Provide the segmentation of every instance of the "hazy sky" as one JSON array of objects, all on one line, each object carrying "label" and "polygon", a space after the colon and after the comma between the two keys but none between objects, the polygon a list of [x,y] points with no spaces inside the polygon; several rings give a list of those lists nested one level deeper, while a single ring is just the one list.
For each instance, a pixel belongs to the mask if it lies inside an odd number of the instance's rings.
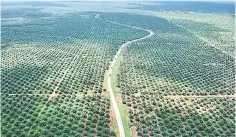
[{"label": "hazy sky", "polygon": [[12,1],[10,2],[14,1],[18,1],[16,2],[23,1],[50,1],[48,2],[57,1],[210,1],[225,2],[230,2],[228,1],[232,2],[235,0],[1,0],[4,2]]}]

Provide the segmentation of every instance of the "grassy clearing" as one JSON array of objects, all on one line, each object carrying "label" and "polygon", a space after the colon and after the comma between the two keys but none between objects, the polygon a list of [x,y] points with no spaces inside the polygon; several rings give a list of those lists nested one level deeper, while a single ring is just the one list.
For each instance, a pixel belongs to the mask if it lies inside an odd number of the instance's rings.
[{"label": "grassy clearing", "polygon": [[87,94],[88,96],[92,96],[93,95],[93,91],[92,90],[88,90]]},{"label": "grassy clearing", "polygon": [[82,99],[84,96],[85,95],[79,92],[76,94],[76,96],[77,98]]},{"label": "grassy clearing", "polygon": [[128,137],[132,137],[132,134],[130,129],[131,125],[131,123],[127,114],[128,108],[126,105],[119,103],[118,104],[119,109],[121,116],[125,132],[125,136]]},{"label": "grassy clearing", "polygon": [[114,93],[115,94],[119,109],[120,112],[123,125],[124,126],[125,134],[126,137],[132,137],[132,133],[130,129],[131,125],[127,112],[128,112],[128,107],[124,104],[122,104],[120,90],[121,89],[117,87],[117,78],[118,78],[117,76],[120,72],[120,66],[123,61],[123,56],[119,56],[118,55],[117,60],[112,70],[112,76],[111,74],[112,84],[112,89]]},{"label": "grassy clearing", "polygon": [[119,93],[120,89],[120,88],[117,87],[117,77],[118,79],[117,75],[120,73],[120,64],[121,64],[123,60],[123,56],[118,56],[116,60],[116,62],[112,70],[111,81],[112,79],[112,89],[114,93],[114,94]]},{"label": "grassy clearing", "polygon": [[101,93],[103,97],[107,98],[105,99],[110,99],[110,96],[108,90],[108,82],[107,84],[108,76],[108,70],[106,70],[104,76],[103,88],[103,92]]}]

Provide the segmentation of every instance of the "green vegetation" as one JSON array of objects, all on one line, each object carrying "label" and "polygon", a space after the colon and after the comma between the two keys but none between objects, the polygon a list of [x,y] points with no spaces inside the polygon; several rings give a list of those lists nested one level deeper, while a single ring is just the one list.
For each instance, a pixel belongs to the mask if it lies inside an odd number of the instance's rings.
[{"label": "green vegetation", "polygon": [[128,107],[124,104],[119,103],[119,105],[118,105],[122,120],[125,132],[125,136],[128,137],[132,137],[131,128],[130,130],[131,126],[131,123],[129,119],[129,116],[127,114],[128,111]]},{"label": "green vegetation", "polygon": [[119,86],[118,83],[118,76],[120,73],[120,69],[122,61],[123,63],[123,58],[122,54],[117,57],[116,62],[112,70],[111,80],[112,82],[112,89],[114,93],[117,98],[115,99],[117,100],[120,113],[121,117],[125,132],[125,136],[128,137],[132,137],[132,134],[130,129],[131,127],[131,123],[129,119],[128,112],[128,107],[124,104],[122,102],[121,98],[119,96],[121,93],[122,92],[118,86]]},{"label": "green vegetation", "polygon": [[177,12],[157,12],[156,15],[166,19],[174,23],[175,24],[179,25],[184,28],[195,34],[196,36],[200,38],[210,46],[212,46],[232,56],[236,55],[235,54],[234,47],[235,44],[234,40],[235,34],[235,18],[231,16],[224,14],[204,13],[184,13],[180,14]]},{"label": "green vegetation", "polygon": [[[34,17],[28,16],[30,21],[18,24],[14,23],[5,22],[2,29],[2,44],[1,73],[2,79],[1,83],[2,103],[2,137],[13,136],[103,136],[115,136],[115,132],[110,129],[110,101],[103,93],[104,75],[106,70],[108,69],[109,63],[121,44],[132,39],[146,35],[146,32],[113,24],[106,21],[101,18],[95,18],[97,13],[88,12],[72,14],[61,17],[41,17],[33,21]],[[25,9],[24,11],[19,10],[25,14],[33,11]],[[22,98],[25,99],[15,103],[10,100],[18,100]],[[19,118],[19,122],[15,125],[13,121],[17,121]],[[37,12],[36,15],[41,14],[41,12]],[[8,114],[16,112],[18,113],[8,115]],[[23,104],[23,108],[18,106]],[[28,110],[32,111],[28,115]],[[15,105],[18,102],[19,105]]]},{"label": "green vegetation", "polygon": [[[2,99],[2,124],[5,124],[2,128],[2,135],[5,136],[70,136],[90,136],[94,135],[103,136],[111,136],[112,132],[109,128],[109,110],[110,104],[109,100],[105,99],[100,96],[96,96],[86,97],[82,99],[77,98],[73,95],[59,95],[47,101],[47,98],[43,95],[13,95],[3,94]],[[45,110],[40,110],[43,108]]]},{"label": "green vegetation", "polygon": [[117,57],[116,62],[112,70],[111,81],[112,79],[112,89],[115,94],[120,93],[120,88],[118,86],[120,85],[116,84],[119,82],[117,82],[118,80],[118,76],[120,73],[120,66],[123,60],[122,57],[122,55],[121,55]]},{"label": "green vegetation", "polygon": [[[138,42],[133,44],[128,47],[124,55],[120,73],[118,78],[119,86],[122,92],[122,101],[129,111],[131,126],[135,126],[139,136],[194,136],[234,136],[234,127],[233,123],[235,114],[233,114],[234,110],[234,98],[220,97],[222,95],[233,95],[235,86],[234,69],[234,58],[224,53],[213,47],[209,46],[203,41],[187,30],[161,18],[136,15],[119,14],[115,16],[108,14],[105,17],[115,19],[121,17],[128,23],[139,18],[141,21],[131,25],[139,26],[153,30],[156,34],[149,39]],[[146,26],[148,21],[157,22],[158,26]],[[186,96],[190,100],[176,99],[178,95]],[[227,108],[226,115],[221,112]],[[217,123],[218,119],[222,119],[222,123]],[[201,96],[206,96],[213,95],[206,98],[201,98]],[[202,108],[206,106],[211,109]],[[175,99],[168,99],[169,96]]]},{"label": "green vegetation", "polygon": [[[162,11],[155,9],[164,6],[154,2],[150,5],[143,3],[125,3],[110,5],[105,2],[97,3],[78,2],[50,3],[28,2],[24,3],[9,3],[3,5],[1,24],[1,100],[1,137],[49,137],[53,136],[60,137],[110,137],[117,136],[118,131],[111,105],[107,87],[107,78],[108,68],[114,56],[123,43],[146,36],[149,32],[134,28],[138,27],[154,31],[153,36],[131,44],[118,57],[111,76],[112,87],[120,112],[125,131],[126,137],[138,136],[143,137],[171,137],[212,136],[230,137],[235,135],[235,81],[235,53],[234,49],[235,39],[235,16],[228,13],[213,13],[222,10],[203,9],[212,13],[200,12],[195,4],[191,5],[197,12],[189,12],[184,6],[177,10],[171,3],[169,8],[175,11]],[[223,11],[231,12],[226,5]],[[133,28],[125,25],[135,26]]]},{"label": "green vegetation", "polygon": [[41,95],[32,95],[34,96],[28,95],[14,95],[2,94],[1,97],[1,135],[4,136],[25,136],[30,129],[30,127],[36,124],[37,124],[38,114],[41,110],[47,100],[47,96]]}]

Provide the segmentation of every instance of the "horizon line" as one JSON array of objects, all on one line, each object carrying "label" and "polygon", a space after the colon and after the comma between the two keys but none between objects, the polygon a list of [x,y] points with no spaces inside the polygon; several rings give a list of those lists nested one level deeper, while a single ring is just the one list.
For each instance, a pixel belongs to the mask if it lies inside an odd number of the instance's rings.
[{"label": "horizon line", "polygon": [[2,0],[1,3],[6,2],[223,2],[228,3],[226,2],[231,2],[235,3],[235,0]]}]

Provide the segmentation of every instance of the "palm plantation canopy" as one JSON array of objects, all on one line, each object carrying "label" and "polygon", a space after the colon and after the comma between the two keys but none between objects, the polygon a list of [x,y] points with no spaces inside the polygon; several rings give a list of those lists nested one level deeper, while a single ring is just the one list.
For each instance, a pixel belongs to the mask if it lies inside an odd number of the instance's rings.
[{"label": "palm plantation canopy", "polygon": [[95,136],[108,137],[112,136],[141,137],[167,137],[216,136],[229,137],[235,135],[235,53],[234,49],[235,23],[234,3],[194,2],[72,2],[2,2],[1,28],[1,137],[32,137],[43,136],[72,137],[90,137]]}]

